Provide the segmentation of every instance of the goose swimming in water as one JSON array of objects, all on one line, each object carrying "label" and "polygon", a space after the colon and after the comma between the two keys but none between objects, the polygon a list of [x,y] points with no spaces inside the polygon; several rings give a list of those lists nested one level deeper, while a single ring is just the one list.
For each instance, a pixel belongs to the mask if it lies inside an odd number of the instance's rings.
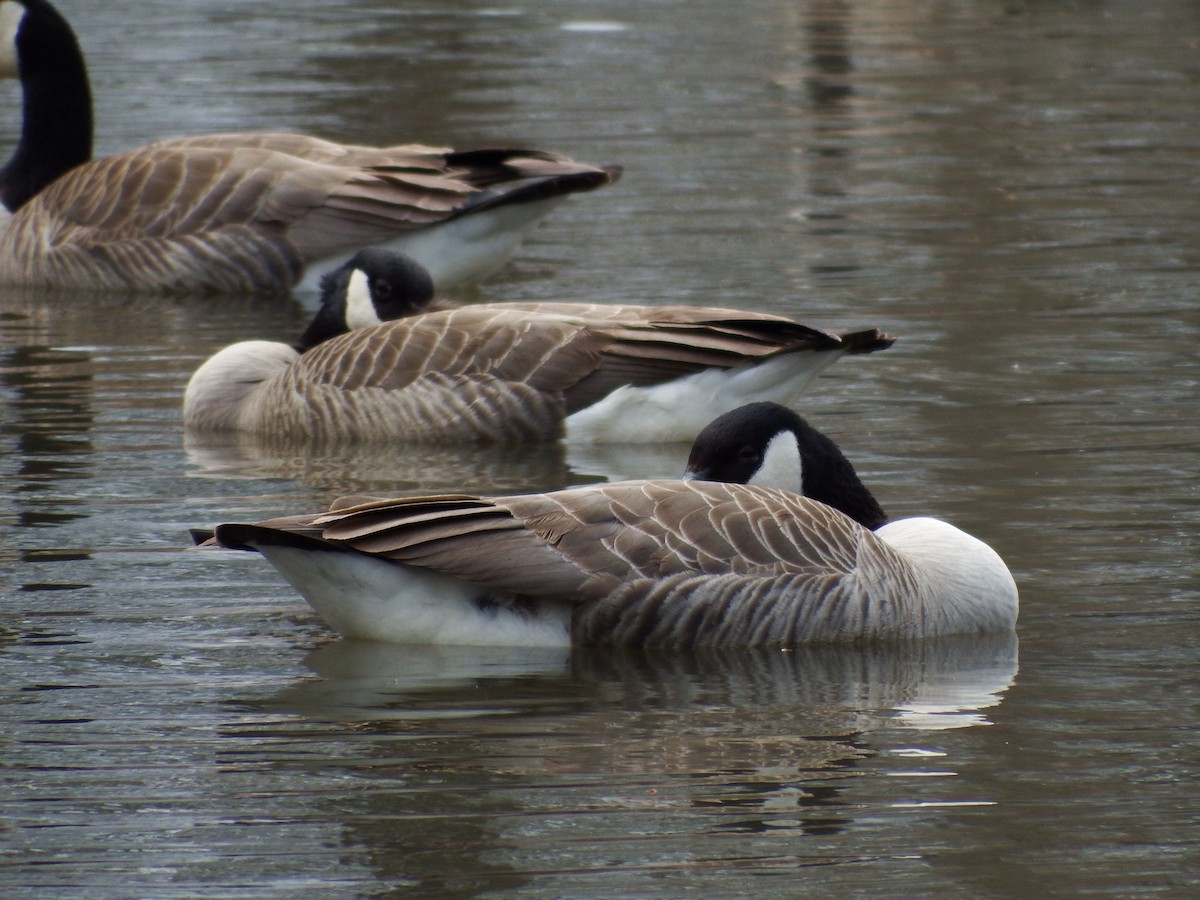
[{"label": "goose swimming in water", "polygon": [[550,441],[563,437],[578,443],[689,441],[713,416],[758,396],[793,402],[815,376],[845,353],[868,353],[890,346],[893,339],[874,329],[841,335],[826,333],[779,316],[716,308],[552,303],[494,303],[409,315],[432,299],[432,285],[419,266],[388,251],[370,250],[360,254],[325,282],[321,308],[299,345],[260,341],[239,342],[218,352],[195,371],[184,397],[184,421],[190,432],[246,432],[268,439],[325,442],[397,441],[435,444]]},{"label": "goose swimming in water", "polygon": [[304,273],[342,263],[362,246],[388,244],[421,260],[440,290],[480,280],[503,265],[514,253],[526,233],[569,194],[609,185],[619,178],[620,168],[584,165],[552,152],[521,149],[454,150],[416,145],[381,148],[345,145],[295,133],[212,134],[168,139],[102,159],[92,160],[92,101],[86,66],[74,32],[47,0],[0,0],[0,75],[21,78],[24,122],[18,146],[0,175],[0,198],[8,214],[0,224],[0,283],[93,289],[274,293],[315,284]]},{"label": "goose swimming in water", "polygon": [[[935,518],[888,519],[835,444],[791,411],[772,403],[755,403],[721,416],[695,439],[684,480],[629,481],[517,496],[447,495],[373,501],[314,515],[216,527],[215,541],[227,548],[259,551],[301,593],[328,624],[346,636],[402,643],[528,645],[743,646],[906,639],[1012,630],[1019,610],[1016,585],[1004,562],[988,545]],[[738,483],[707,481],[709,477],[736,478]]]}]

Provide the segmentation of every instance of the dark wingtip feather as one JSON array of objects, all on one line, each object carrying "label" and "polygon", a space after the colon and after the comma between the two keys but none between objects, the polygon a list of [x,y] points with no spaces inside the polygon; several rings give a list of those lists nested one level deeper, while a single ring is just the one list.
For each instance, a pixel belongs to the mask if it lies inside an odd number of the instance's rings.
[{"label": "dark wingtip feather", "polygon": [[341,551],[345,550],[326,541],[300,533],[255,524],[229,523],[216,526],[214,538],[216,544],[226,549],[256,551],[263,546],[281,546],[310,550]]},{"label": "dark wingtip feather", "polygon": [[896,340],[895,336],[889,335],[877,329],[869,329],[861,331],[852,332],[841,335],[841,339],[849,354],[858,354],[875,352],[886,349],[892,346]]},{"label": "dark wingtip feather", "polygon": [[585,171],[547,176],[535,179],[515,187],[506,185],[497,190],[482,192],[467,202],[456,212],[455,216],[473,214],[502,205],[529,203],[575,193],[591,191],[615,183],[623,170],[619,165]]}]

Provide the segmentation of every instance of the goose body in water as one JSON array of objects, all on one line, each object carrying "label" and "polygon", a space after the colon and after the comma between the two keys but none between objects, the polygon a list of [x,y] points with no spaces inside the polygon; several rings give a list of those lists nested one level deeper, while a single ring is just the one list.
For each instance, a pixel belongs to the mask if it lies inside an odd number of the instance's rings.
[{"label": "goose body in water", "polygon": [[23,126],[18,146],[0,174],[0,197],[8,214],[0,224],[0,283],[95,289],[139,289],[184,292],[279,292],[316,285],[313,273],[341,263],[365,245],[391,245],[421,260],[440,289],[478,281],[505,264],[534,224],[570,194],[607,185],[619,178],[619,168],[582,165],[556,153],[519,149],[454,150],[416,145],[381,148],[344,145],[304,135],[284,133],[214,134],[168,139],[102,159],[92,160],[92,102],[86,66],[74,32],[47,0],[0,0],[0,75],[20,77],[23,90]]},{"label": "goose body in water", "polygon": [[713,416],[758,396],[792,402],[816,375],[845,353],[866,353],[890,346],[892,339],[874,329],[837,336],[777,316],[716,308],[552,303],[496,303],[408,315],[431,300],[433,287],[417,265],[385,250],[363,251],[325,282],[320,311],[298,346],[262,341],[239,342],[218,352],[195,371],[184,397],[184,421],[190,432],[247,432],[270,440],[330,442],[390,441],[432,443],[549,441],[564,437],[578,443],[689,441]]},{"label": "goose body in water", "polygon": [[[219,545],[261,552],[334,629],[349,636],[403,643],[568,645],[741,646],[906,639],[1012,630],[1018,610],[1017,588],[1004,562],[989,546],[940,520],[914,517],[890,522],[835,444],[784,407],[759,402],[719,417],[695,439],[684,480],[651,480],[599,484],[549,493],[499,497],[451,495],[373,501],[316,515],[216,527]],[[702,480],[711,477],[736,478],[737,483]]]}]

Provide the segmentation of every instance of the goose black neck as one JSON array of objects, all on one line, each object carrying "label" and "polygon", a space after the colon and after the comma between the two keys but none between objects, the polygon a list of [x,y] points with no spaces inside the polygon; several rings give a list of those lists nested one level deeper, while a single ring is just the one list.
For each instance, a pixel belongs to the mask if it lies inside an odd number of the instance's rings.
[{"label": "goose black neck", "polygon": [[888,517],[871,493],[862,482],[852,465],[833,441],[797,417],[799,425],[793,427],[801,449],[802,461],[802,494],[836,509],[872,531],[888,523]]},{"label": "goose black neck", "polygon": [[[687,466],[690,476],[706,480],[747,483],[761,476],[765,458],[776,438],[789,432],[794,436],[800,459],[800,485],[770,483],[774,487],[795,491],[840,511],[872,531],[888,522],[887,516],[836,444],[809,424],[791,409],[774,402],[762,401],[747,404],[720,416],[703,429],[694,442]],[[769,478],[773,482],[781,476],[776,471]]]},{"label": "goose black neck", "polygon": [[321,295],[319,308],[298,342],[292,346],[299,352],[303,353],[332,338],[348,332],[350,328],[347,322],[347,292],[350,278],[355,266],[357,257],[337,268],[324,274],[321,278],[319,284]]},{"label": "goose black neck", "polygon": [[93,135],[92,101],[86,66],[75,35],[69,25],[53,6],[43,0],[24,0],[26,12],[16,35],[16,50],[23,95],[23,123],[20,141],[10,160],[0,172],[0,199],[10,211],[16,211],[61,175],[91,158]]},{"label": "goose black neck", "polygon": [[299,352],[303,353],[328,340],[349,331],[346,321],[344,299],[339,303],[337,297],[323,297],[321,305],[298,342],[292,346]]}]

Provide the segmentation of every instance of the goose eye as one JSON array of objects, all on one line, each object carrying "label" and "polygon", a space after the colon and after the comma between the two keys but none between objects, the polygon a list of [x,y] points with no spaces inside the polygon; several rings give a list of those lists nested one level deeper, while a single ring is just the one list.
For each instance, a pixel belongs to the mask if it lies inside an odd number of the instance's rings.
[{"label": "goose eye", "polygon": [[757,464],[761,459],[760,453],[752,446],[747,445],[742,447],[738,455],[739,461],[749,464]]},{"label": "goose eye", "polygon": [[390,297],[392,293],[392,287],[389,281],[383,280],[377,280],[374,285],[374,292],[376,297],[380,299],[386,299]]}]

